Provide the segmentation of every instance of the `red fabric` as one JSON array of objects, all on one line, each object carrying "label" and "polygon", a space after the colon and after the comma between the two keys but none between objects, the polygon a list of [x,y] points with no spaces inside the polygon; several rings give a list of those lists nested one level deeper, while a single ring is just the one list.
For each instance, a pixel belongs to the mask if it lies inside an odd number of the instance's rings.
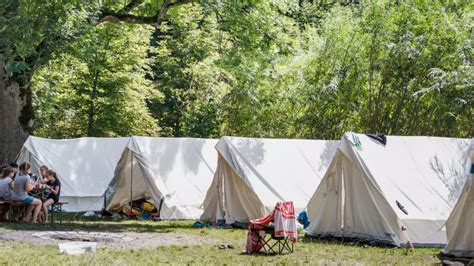
[{"label": "red fabric", "polygon": [[263,231],[253,230],[249,230],[248,233],[247,237],[246,252],[250,254],[251,253],[256,253],[260,251],[263,247],[263,243],[260,238],[265,236],[265,232]]},{"label": "red fabric", "polygon": [[265,236],[265,234],[264,230],[268,224],[272,222],[273,220],[273,213],[275,212],[271,211],[267,216],[261,218],[255,219],[250,221],[249,226],[249,228],[247,238],[246,252],[249,253],[254,253],[258,252],[262,249],[263,245],[262,240],[261,242],[260,238]]},{"label": "red fabric", "polygon": [[273,211],[268,214],[268,215],[264,217],[251,220],[249,225],[249,229],[257,229],[261,230],[263,229],[272,222],[274,221],[274,211]]},{"label": "red fabric", "polygon": [[291,200],[286,202],[278,202],[275,207],[275,209],[266,216],[261,218],[250,220],[249,227],[246,250],[249,253],[253,253],[258,252],[262,249],[263,245],[258,235],[259,233],[262,238],[265,234],[265,229],[270,223],[275,222],[275,236],[280,237],[284,236],[290,238],[293,243],[295,243],[297,239],[296,226],[296,216],[293,203]]}]

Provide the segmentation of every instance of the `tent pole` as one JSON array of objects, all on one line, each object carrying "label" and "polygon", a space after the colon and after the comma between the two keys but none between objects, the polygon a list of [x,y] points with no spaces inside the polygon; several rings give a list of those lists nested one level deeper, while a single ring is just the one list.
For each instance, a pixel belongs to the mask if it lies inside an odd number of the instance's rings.
[{"label": "tent pole", "polygon": [[133,157],[134,159],[133,155],[133,151],[132,153],[131,164],[131,169],[130,186],[130,204],[131,210],[133,206],[132,207],[133,193]]}]

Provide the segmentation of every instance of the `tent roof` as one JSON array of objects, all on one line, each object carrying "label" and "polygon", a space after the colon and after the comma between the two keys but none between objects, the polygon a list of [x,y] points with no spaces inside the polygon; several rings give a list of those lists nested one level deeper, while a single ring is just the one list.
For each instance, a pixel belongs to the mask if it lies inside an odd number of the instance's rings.
[{"label": "tent roof", "polygon": [[273,207],[277,201],[286,200],[292,200],[297,208],[304,208],[324,174],[340,141],[288,139],[267,139],[232,137],[223,137],[215,147],[218,151],[234,170],[255,192],[266,207]]},{"label": "tent roof", "polygon": [[[180,213],[177,217],[182,218],[197,218],[201,214],[198,209],[202,203],[206,194],[207,189],[212,181],[217,162],[217,153],[214,147],[218,140],[211,139],[189,138],[165,138],[143,137],[133,137],[127,147],[135,156],[139,157],[141,172],[140,176],[147,178],[155,185],[159,192],[165,196],[165,203],[168,208],[176,208]],[[125,194],[131,188],[117,187],[114,197],[124,194],[116,192],[121,189],[126,189]],[[117,202],[128,201],[128,199],[112,199],[113,202]],[[145,191],[136,191],[134,193],[145,193]],[[130,176],[126,174],[122,178],[126,178]],[[154,194],[148,191],[146,194]],[[153,197],[158,197],[161,195],[156,195]],[[154,200],[159,201],[159,197]]]},{"label": "tent roof", "polygon": [[127,146],[146,158],[150,164],[150,169],[155,179],[161,179],[166,186],[168,193],[172,194],[174,198],[179,199],[180,204],[201,204],[205,196],[207,190],[212,180],[217,161],[217,154],[214,147],[218,140],[211,139],[189,138],[163,138],[141,137],[133,137],[133,144]]},{"label": "tent roof", "polygon": [[63,140],[56,140],[30,136],[24,144],[22,151],[23,157],[20,153],[20,159],[24,161],[29,160],[38,162],[36,166],[45,165],[57,172],[62,183],[62,190],[61,194],[64,196],[87,197],[93,197],[102,196],[114,174],[114,170],[123,150],[129,141],[129,138],[82,138]]},{"label": "tent roof", "polygon": [[[360,162],[368,169],[375,180],[373,180],[394,210],[401,219],[419,219],[442,220],[447,219],[460,193],[465,178],[464,161],[463,155],[468,143],[467,139],[416,136],[412,137],[400,136],[387,136],[387,142],[385,146],[362,134],[354,134],[361,140],[361,148],[357,149]],[[403,213],[397,205],[396,201],[400,202],[407,210],[408,214]],[[343,141],[350,142],[352,137],[346,133]]]}]

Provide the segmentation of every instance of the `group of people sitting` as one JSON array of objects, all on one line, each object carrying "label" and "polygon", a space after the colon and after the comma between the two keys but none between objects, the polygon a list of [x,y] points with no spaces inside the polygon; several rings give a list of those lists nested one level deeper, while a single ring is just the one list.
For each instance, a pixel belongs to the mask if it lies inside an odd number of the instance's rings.
[{"label": "group of people sitting", "polygon": [[[21,219],[22,222],[28,222],[37,223],[42,209],[44,215],[43,222],[48,224],[48,207],[53,204],[59,202],[61,187],[61,183],[56,172],[43,165],[40,167],[39,176],[31,172],[31,164],[27,161],[18,166],[16,163],[10,163],[10,165],[0,167],[1,178],[0,181],[0,201],[17,202],[22,202],[27,206],[23,216],[21,216],[21,212],[17,213],[14,218],[16,220]],[[0,207],[0,216],[2,220],[8,220],[8,208],[5,204]],[[42,189],[44,198],[35,197],[35,191]]]}]

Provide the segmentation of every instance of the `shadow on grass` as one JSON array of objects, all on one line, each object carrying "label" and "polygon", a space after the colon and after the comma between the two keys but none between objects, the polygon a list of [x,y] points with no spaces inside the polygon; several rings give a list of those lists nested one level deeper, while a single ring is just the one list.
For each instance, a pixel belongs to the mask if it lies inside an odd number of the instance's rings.
[{"label": "shadow on grass", "polygon": [[238,255],[252,256],[257,257],[272,257],[283,256],[290,255],[293,253],[274,253],[260,252],[256,253],[248,254],[244,252],[243,252]]},{"label": "shadow on grass", "polygon": [[50,230],[65,231],[80,230],[89,231],[124,232],[133,232],[142,233],[146,232],[155,233],[169,233],[179,231],[184,229],[193,230],[192,226],[193,221],[150,221],[128,220],[122,220],[116,221],[114,220],[72,216],[68,214],[65,214],[61,224],[57,223],[51,224],[27,224],[11,222],[12,223],[0,223],[0,228],[12,230],[39,231],[52,231]]},{"label": "shadow on grass", "polygon": [[361,239],[353,238],[344,238],[346,239],[335,237],[328,237],[322,238],[305,235],[301,241],[301,242],[306,243],[332,244],[336,245],[349,246],[369,247],[384,248],[396,248],[398,247],[394,245],[386,242],[374,241],[370,241]]}]

